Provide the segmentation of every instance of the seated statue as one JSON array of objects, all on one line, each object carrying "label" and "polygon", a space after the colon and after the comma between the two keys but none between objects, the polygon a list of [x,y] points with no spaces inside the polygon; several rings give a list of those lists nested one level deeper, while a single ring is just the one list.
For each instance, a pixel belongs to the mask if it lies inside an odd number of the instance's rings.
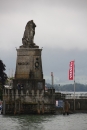
[{"label": "seated statue", "polygon": [[34,20],[32,20],[28,22],[25,28],[24,34],[22,40],[23,45],[26,46],[30,47],[35,45],[34,42],[35,28],[36,26],[34,22],[32,21]]}]

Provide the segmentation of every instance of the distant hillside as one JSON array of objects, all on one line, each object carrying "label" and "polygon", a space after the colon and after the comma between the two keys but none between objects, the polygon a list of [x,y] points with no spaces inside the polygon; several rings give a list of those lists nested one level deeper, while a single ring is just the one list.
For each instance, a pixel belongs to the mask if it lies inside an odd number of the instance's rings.
[{"label": "distant hillside", "polygon": [[[53,88],[54,86],[55,90],[60,91],[74,91],[74,84],[68,84],[66,85],[61,85],[63,86],[58,85],[54,85]],[[75,91],[80,92],[81,91],[85,91],[83,92],[87,91],[87,85],[76,83],[75,86]],[[53,86],[50,84],[46,83],[46,87],[49,88]]]}]

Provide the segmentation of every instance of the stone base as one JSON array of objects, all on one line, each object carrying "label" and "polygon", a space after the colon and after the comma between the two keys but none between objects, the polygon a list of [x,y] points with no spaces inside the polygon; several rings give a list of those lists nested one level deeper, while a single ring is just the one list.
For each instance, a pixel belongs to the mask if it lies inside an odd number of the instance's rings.
[{"label": "stone base", "polygon": [[30,90],[37,90],[35,91],[40,90],[44,90],[45,88],[45,79],[14,79],[13,82],[13,87],[14,89],[18,89],[18,85],[19,83],[19,87],[23,87],[23,89],[24,89],[27,90],[25,89]]},{"label": "stone base", "polygon": [[19,47],[21,48],[38,48],[40,47],[35,44],[35,43],[31,43],[27,45],[23,45]]}]

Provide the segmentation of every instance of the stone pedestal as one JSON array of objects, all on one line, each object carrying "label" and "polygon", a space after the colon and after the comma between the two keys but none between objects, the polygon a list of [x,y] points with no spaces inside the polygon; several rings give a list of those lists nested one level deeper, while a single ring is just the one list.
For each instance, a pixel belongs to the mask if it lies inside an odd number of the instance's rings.
[{"label": "stone pedestal", "polygon": [[43,79],[42,64],[41,57],[41,53],[42,49],[28,48],[23,48],[21,49],[17,49],[17,59],[16,66],[15,79]]},{"label": "stone pedestal", "polygon": [[17,49],[17,59],[16,64],[15,79],[13,81],[13,88],[16,88],[17,89],[19,83],[23,88],[24,89],[32,90],[44,89],[45,87],[45,80],[43,78],[42,64],[41,55],[42,49],[34,48],[21,48]]}]

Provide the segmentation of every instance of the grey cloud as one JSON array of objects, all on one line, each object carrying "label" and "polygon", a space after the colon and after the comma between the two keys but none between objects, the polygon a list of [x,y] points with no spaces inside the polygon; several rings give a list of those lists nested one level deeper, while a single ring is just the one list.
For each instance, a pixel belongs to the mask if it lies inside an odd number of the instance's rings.
[{"label": "grey cloud", "polygon": [[[58,6],[62,6],[60,7],[64,6],[72,8],[73,7],[74,8],[78,8],[83,9],[87,7],[87,0],[54,0],[56,1],[52,0],[48,0],[43,3],[50,5],[48,6],[56,6],[54,7]],[[43,1],[44,1],[45,0],[43,0]]]},{"label": "grey cloud", "polygon": [[8,13],[10,13],[15,12],[13,13],[17,12],[19,13],[23,12],[21,13],[26,12],[32,12],[32,14],[34,10],[34,14],[35,13],[34,9],[37,8],[37,10],[42,11],[40,10],[44,8],[44,12],[45,10],[45,8],[49,8],[50,6],[51,10],[53,8],[60,8],[62,7],[67,9],[72,8],[75,10],[87,10],[87,0],[39,0],[35,1],[37,0],[31,0],[33,1],[29,0],[24,1],[26,0],[20,0],[16,1],[12,0],[5,1],[7,0],[0,0],[0,13],[5,13],[3,12]]}]

